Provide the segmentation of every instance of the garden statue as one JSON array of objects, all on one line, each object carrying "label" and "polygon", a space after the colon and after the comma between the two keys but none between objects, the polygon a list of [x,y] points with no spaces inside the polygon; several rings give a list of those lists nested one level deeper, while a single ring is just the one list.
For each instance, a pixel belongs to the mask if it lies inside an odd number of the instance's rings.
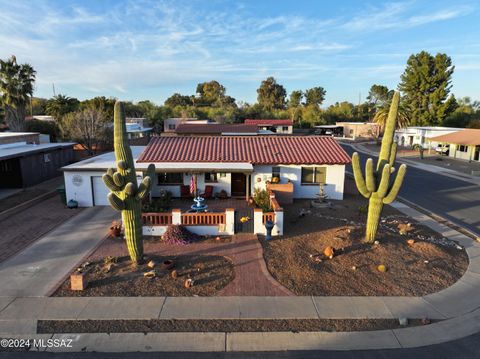
[{"label": "garden statue", "polygon": [[395,91],[392,101],[389,112],[377,165],[376,172],[374,169],[373,159],[369,158],[366,163],[365,174],[365,179],[361,171],[359,154],[355,152],[352,156],[352,166],[357,188],[364,197],[369,199],[368,213],[366,231],[366,242],[374,244],[382,210],[384,204],[392,203],[395,199],[402,185],[406,172],[407,167],[404,163],[400,166],[392,186],[390,183],[390,176],[395,170],[394,165],[396,154],[396,143],[393,141],[397,118],[398,109],[400,98],[399,93]]},{"label": "garden statue", "polygon": [[272,230],[274,227],[274,222],[270,220],[266,220],[265,222],[266,234],[266,240],[268,241],[272,239]]},{"label": "garden statue", "polygon": [[137,264],[142,263],[143,259],[142,222],[141,216],[142,206],[142,201],[149,196],[152,178],[154,177],[155,167],[152,163],[149,166],[147,172],[140,185],[137,185],[137,177],[133,158],[131,150],[127,140],[126,126],[125,122],[126,118],[123,102],[117,101],[114,108],[114,147],[117,169],[110,168],[104,176],[103,174],[103,180],[112,193],[108,193],[108,199],[112,207],[117,210],[122,212],[122,220],[124,227],[125,238],[129,254],[132,261]]}]

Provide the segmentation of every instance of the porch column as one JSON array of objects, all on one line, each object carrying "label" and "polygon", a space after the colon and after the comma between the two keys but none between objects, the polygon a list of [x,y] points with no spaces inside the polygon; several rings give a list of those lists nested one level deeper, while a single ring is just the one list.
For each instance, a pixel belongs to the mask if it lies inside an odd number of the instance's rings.
[{"label": "porch column", "polygon": [[245,173],[246,181],[246,201],[248,201],[250,190],[250,175],[249,173]]}]

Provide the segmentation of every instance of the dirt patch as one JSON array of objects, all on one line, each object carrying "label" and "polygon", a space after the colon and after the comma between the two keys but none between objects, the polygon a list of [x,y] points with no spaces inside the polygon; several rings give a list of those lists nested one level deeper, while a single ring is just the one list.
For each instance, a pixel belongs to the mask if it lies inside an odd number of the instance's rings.
[{"label": "dirt patch", "polygon": [[[52,296],[150,296],[212,296],[234,279],[234,272],[233,265],[230,260],[223,256],[203,255],[191,255],[163,256],[151,255],[144,265],[134,266],[127,256],[117,258],[109,257],[89,263],[86,268],[91,268],[86,274],[88,285],[86,289],[81,291],[71,291],[70,278],[65,281]],[[152,269],[147,266],[150,259],[155,262],[155,274],[152,278],[144,275]],[[162,267],[163,262],[168,260],[174,261],[174,267],[169,269]],[[185,288],[186,279],[193,279],[193,287]],[[177,271],[173,276],[172,270]]]},{"label": "dirt patch", "polygon": [[[160,332],[278,332],[303,332],[316,331],[339,332],[383,330],[401,328],[406,326],[399,326],[399,321],[395,319],[291,319],[257,320],[244,319],[234,320],[158,320],[73,320],[69,321],[39,320],[37,326],[37,333],[137,333]],[[412,319],[408,321],[408,327],[423,325],[421,319]]]},{"label": "dirt patch", "polygon": [[[298,201],[289,206],[285,206],[285,236],[268,241],[261,237],[267,268],[275,279],[297,295],[344,296],[421,296],[438,291],[454,284],[463,274],[468,266],[468,257],[464,249],[400,213],[390,206],[385,206],[378,235],[378,244],[373,245],[363,243],[364,226],[368,201],[358,196],[346,196],[345,200],[335,202],[334,207],[321,209],[310,208],[309,201]],[[322,253],[328,245],[336,249],[334,259],[329,259]],[[385,265],[386,272],[379,271],[378,265]],[[407,243],[408,238],[414,240],[413,246]]]}]

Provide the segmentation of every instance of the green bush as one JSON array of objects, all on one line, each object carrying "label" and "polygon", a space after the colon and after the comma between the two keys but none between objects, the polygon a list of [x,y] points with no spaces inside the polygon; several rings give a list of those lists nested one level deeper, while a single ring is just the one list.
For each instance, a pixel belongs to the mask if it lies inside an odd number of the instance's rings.
[{"label": "green bush", "polygon": [[256,188],[253,195],[253,199],[257,207],[261,208],[263,212],[272,212],[273,210],[271,207],[270,195],[269,194],[266,190],[263,190]]},{"label": "green bush", "polygon": [[169,210],[170,210],[172,198],[172,193],[169,191],[162,190],[159,197],[154,198],[149,202],[143,205],[143,209],[142,207],[143,212],[165,212]]}]

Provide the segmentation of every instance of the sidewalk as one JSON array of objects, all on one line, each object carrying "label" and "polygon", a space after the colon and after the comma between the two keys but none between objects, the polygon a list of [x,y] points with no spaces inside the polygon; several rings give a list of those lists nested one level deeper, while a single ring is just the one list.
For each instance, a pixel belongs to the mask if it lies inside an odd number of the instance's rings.
[{"label": "sidewalk", "polygon": [[[394,203],[394,207],[427,226],[465,247],[470,263],[465,275],[454,285],[439,292],[421,297],[196,297],[132,297],[52,298],[48,297],[26,298],[24,294],[12,294],[8,297],[0,297],[0,335],[10,337],[52,337],[52,335],[36,335],[36,320],[87,319],[93,320],[104,319],[276,319],[341,318],[347,319],[364,318],[420,318],[445,319],[439,322],[426,326],[368,332],[303,332],[299,333],[283,332],[253,333],[172,333],[53,334],[53,338],[72,339],[74,346],[71,350],[104,351],[238,351],[304,350],[325,349],[343,350],[354,349],[404,348],[430,345],[461,338],[480,331],[480,244],[402,203]],[[22,292],[20,287],[35,286],[35,279],[31,278],[18,285],[18,293]],[[0,284],[4,289],[5,272],[0,268]],[[101,209],[105,220],[112,213]],[[88,220],[86,213],[93,218],[93,211],[89,210],[82,214]],[[50,279],[43,287],[47,287],[54,281]],[[68,261],[70,268],[73,261],[71,257]],[[50,273],[39,278],[52,277]],[[61,269],[66,264],[57,263]]]},{"label": "sidewalk", "polygon": [[13,297],[46,296],[51,288],[63,278],[105,235],[112,220],[118,217],[118,213],[114,212],[110,207],[94,207],[83,210],[76,216],[70,219],[34,243],[18,254],[0,263],[0,292],[2,296]]}]

